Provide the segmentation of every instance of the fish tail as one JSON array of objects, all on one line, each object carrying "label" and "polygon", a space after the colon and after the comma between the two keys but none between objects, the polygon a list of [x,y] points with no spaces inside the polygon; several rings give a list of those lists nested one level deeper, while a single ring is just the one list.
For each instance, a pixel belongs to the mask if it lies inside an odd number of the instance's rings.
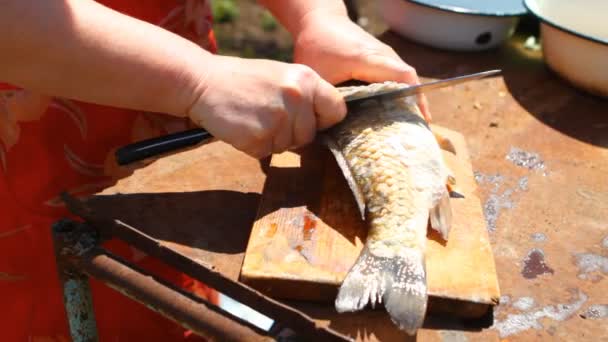
[{"label": "fish tail", "polygon": [[410,335],[414,335],[423,323],[426,312],[428,295],[427,296],[426,274],[424,254],[421,250],[412,248],[403,249],[398,255],[391,257],[384,257],[376,256],[365,247],[359,258],[347,275],[340,288],[335,304],[336,310],[340,312],[351,312],[361,310],[369,303],[374,307],[376,303],[384,302],[385,308],[396,325]]}]

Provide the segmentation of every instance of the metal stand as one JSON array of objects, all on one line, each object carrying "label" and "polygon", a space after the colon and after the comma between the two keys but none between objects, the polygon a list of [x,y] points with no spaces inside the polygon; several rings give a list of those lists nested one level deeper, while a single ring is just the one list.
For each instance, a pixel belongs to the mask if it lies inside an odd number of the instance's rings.
[{"label": "metal stand", "polygon": [[60,280],[63,288],[63,297],[71,335],[74,342],[89,342],[98,341],[97,328],[95,318],[91,293],[88,278],[85,274],[81,273],[69,263],[69,259],[76,257],[91,248],[95,245],[95,240],[90,231],[82,230],[74,223],[70,221],[59,221],[53,227],[53,239]]},{"label": "metal stand", "polygon": [[[297,310],[275,301],[240,283],[228,279],[216,272],[196,263],[180,254],[162,247],[154,239],[119,221],[99,219],[77,200],[66,196],[65,200],[71,210],[86,219],[86,224],[63,219],[53,226],[53,235],[59,275],[63,288],[64,301],[72,338],[76,342],[98,341],[93,304],[88,277],[93,277],[126,296],[142,304],[197,334],[210,340],[233,341],[289,341],[293,340],[336,341],[349,341],[349,338],[326,327],[319,326],[314,320]],[[189,275],[215,288],[221,289],[223,293],[273,319],[275,323],[267,332],[188,292],[174,286],[100,247],[101,231],[104,237],[117,237]]]},{"label": "metal stand", "polygon": [[64,302],[73,340],[87,342],[98,340],[91,293],[88,281],[89,276],[99,280],[128,297],[140,303],[200,335],[211,340],[234,341],[269,341],[274,340],[256,327],[238,318],[228,318],[229,314],[221,309],[205,302],[191,294],[176,288],[114,255],[98,246],[94,230],[84,224],[68,221],[61,221],[55,225],[53,231],[60,276],[63,286]]}]

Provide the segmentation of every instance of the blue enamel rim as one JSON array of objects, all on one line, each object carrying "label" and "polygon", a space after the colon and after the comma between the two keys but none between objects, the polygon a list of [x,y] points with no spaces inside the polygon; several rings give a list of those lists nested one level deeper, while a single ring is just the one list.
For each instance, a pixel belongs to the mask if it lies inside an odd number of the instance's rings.
[{"label": "blue enamel rim", "polygon": [[529,4],[530,0],[523,0],[524,5],[529,12],[531,13],[541,21],[546,24],[563,31],[578,37],[599,43],[603,45],[608,45],[608,39],[604,39],[596,37],[591,36],[583,33],[578,32],[572,29],[567,28],[556,23],[555,22],[544,17],[539,13],[535,12]]},{"label": "blue enamel rim", "polygon": [[437,4],[432,4],[425,1],[419,0],[404,0],[415,4],[430,8],[456,13],[470,15],[484,16],[493,17],[518,17],[527,14],[526,8],[522,6],[522,11],[504,12],[487,12],[461,7],[449,5]]}]

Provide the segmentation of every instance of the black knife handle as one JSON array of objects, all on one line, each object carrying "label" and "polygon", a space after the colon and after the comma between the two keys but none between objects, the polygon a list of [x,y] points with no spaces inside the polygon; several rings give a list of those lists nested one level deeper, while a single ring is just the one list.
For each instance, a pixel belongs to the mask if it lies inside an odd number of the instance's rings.
[{"label": "black knife handle", "polygon": [[189,130],[170,134],[133,143],[120,148],[116,151],[115,156],[116,160],[119,165],[125,165],[148,158],[199,144],[200,143],[213,137],[209,132],[201,128],[197,128]]}]

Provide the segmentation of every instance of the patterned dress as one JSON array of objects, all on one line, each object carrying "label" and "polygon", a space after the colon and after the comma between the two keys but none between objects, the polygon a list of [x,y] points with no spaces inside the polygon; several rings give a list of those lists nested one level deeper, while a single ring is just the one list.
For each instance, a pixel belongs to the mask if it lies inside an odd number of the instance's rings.
[{"label": "patterned dress", "polygon": [[[76,197],[92,194],[113,183],[121,174],[113,159],[115,148],[132,142],[184,129],[188,126],[187,120],[168,116],[95,105],[61,98],[52,98],[0,82],[0,202],[2,209],[0,216],[0,341],[69,341],[70,337],[57,274],[50,234],[51,223],[69,214],[56,195],[66,189]],[[158,341],[201,340],[172,322],[96,281],[91,280],[97,322],[101,341]],[[211,52],[216,53],[215,41],[211,27],[212,19],[208,0],[104,0],[99,2],[120,12],[160,26],[189,39]],[[108,248],[135,263],[215,303],[218,301],[218,294],[204,285],[152,260],[125,244],[113,241]]]}]

